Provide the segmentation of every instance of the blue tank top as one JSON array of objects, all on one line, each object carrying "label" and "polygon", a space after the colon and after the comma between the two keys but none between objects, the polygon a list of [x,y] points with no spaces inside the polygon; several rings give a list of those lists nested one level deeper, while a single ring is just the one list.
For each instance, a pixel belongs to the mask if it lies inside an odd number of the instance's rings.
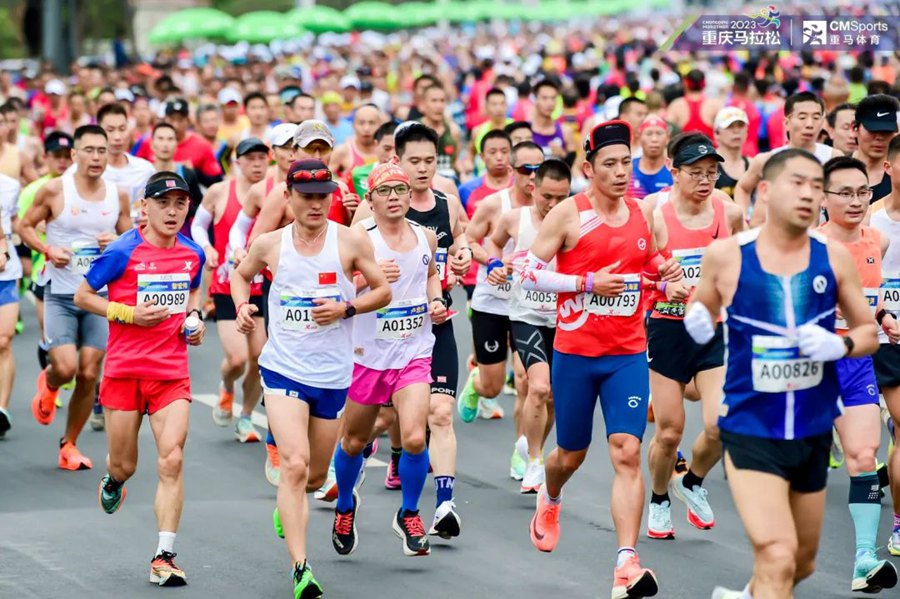
[{"label": "blue tank top", "polygon": [[810,257],[807,269],[788,278],[764,272],[756,252],[756,242],[760,229],[754,229],[737,235],[741,248],[742,262],[736,291],[725,322],[726,356],[726,375],[723,404],[720,411],[719,428],[734,433],[758,437],[791,440],[827,433],[840,412],[838,404],[839,388],[833,362],[817,362],[800,355],[795,338],[796,327],[812,322],[830,331],[834,330],[837,287],[835,278],[830,266],[824,236],[810,231]]},{"label": "blue tank top", "polygon": [[639,156],[632,161],[633,171],[630,196],[636,199],[642,199],[650,194],[658,192],[673,184],[673,181],[670,170],[664,166],[658,171],[652,174],[648,174],[641,171],[639,167],[641,160]]}]

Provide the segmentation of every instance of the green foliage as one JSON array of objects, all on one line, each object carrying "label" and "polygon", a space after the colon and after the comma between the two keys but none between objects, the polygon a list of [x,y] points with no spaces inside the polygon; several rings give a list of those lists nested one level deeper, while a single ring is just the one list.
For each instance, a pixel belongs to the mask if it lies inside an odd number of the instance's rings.
[{"label": "green foliage", "polygon": [[280,12],[285,12],[297,6],[295,0],[212,0],[211,7],[224,11],[233,16],[238,16],[244,13],[265,10],[270,10]]},{"label": "green foliage", "polygon": [[19,36],[19,32],[18,23],[14,21],[8,9],[4,8],[0,8],[0,59],[17,58],[25,57],[25,48]]}]

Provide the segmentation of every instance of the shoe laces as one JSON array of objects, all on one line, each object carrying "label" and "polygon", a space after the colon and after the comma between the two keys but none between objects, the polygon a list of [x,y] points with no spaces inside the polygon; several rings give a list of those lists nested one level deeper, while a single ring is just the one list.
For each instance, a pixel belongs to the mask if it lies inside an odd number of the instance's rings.
[{"label": "shoe laces", "polygon": [[344,536],[351,534],[354,519],[354,515],[352,511],[346,513],[336,512],[335,527],[337,534]]},{"label": "shoe laces", "polygon": [[558,519],[560,509],[560,505],[558,504],[555,505],[548,502],[547,501],[544,505],[542,521],[547,524],[555,524]]},{"label": "shoe laces", "polygon": [[267,444],[267,450],[268,456],[272,466],[275,468],[280,468],[280,455],[278,451],[276,446]]},{"label": "shoe laces", "polygon": [[424,525],[419,515],[417,514],[410,514],[402,517],[404,528],[410,536],[420,537],[425,535]]},{"label": "shoe laces", "polygon": [[173,552],[170,552],[163,550],[156,556],[155,561],[161,561],[170,566],[171,567],[175,568],[174,559],[177,554]]}]

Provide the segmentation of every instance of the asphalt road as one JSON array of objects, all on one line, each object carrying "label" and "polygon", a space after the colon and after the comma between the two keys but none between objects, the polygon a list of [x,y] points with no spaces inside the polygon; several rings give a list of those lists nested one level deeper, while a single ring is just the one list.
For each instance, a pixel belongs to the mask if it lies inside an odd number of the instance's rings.
[{"label": "asphalt road", "polygon": [[[97,487],[106,450],[105,434],[85,430],[78,445],[96,464],[94,471],[64,472],[56,468],[57,444],[64,422],[63,412],[46,428],[34,423],[29,407],[38,367],[35,355],[37,332],[31,304],[23,302],[27,329],[13,341],[19,367],[11,408],[13,428],[0,443],[0,598],[158,597],[164,594],[185,598],[291,597],[290,562],[281,540],[275,536],[270,522],[276,491],[264,479],[264,445],[242,446],[234,441],[230,430],[214,426],[209,406],[195,400],[186,454],[186,503],[176,545],[179,565],[188,573],[189,586],[179,589],[159,589],[147,582],[148,565],[157,543],[153,504],[156,481],[153,440],[147,424],[142,429],[138,472],[128,483],[128,499],[113,517],[102,512],[97,503]],[[559,546],[553,554],[540,554],[530,544],[527,528],[534,506],[534,496],[520,496],[517,484],[507,477],[514,436],[510,416],[502,421],[455,423],[460,447],[456,500],[463,522],[462,535],[451,542],[435,539],[430,558],[406,558],[389,525],[400,500],[399,492],[383,489],[384,465],[369,468],[359,519],[360,546],[351,557],[340,558],[331,547],[332,505],[313,502],[310,527],[310,561],[329,598],[388,598],[429,596],[465,599],[513,595],[521,599],[609,597],[616,547],[609,507],[611,472],[601,435],[587,461],[565,489]],[[703,533],[687,524],[681,504],[675,501],[676,541],[638,541],[643,564],[654,569],[661,585],[660,598],[708,598],[716,583],[740,589],[750,574],[751,554],[719,467],[706,479],[718,526]],[[853,532],[846,504],[849,483],[843,470],[831,474],[826,520],[816,574],[797,589],[797,598],[848,598],[854,546]],[[220,351],[213,332],[204,347],[190,351],[194,394],[210,396],[217,388]],[[469,350],[469,327],[464,317],[454,318],[462,365]],[[433,483],[429,480],[422,498],[423,520],[430,522],[434,505]],[[885,499],[879,543],[882,556],[890,527],[890,507]],[[691,405],[686,436],[692,439],[698,430],[699,411]],[[501,402],[511,415],[513,398],[503,395]],[[388,459],[385,443],[377,457]],[[894,589],[884,596],[900,596]]]}]

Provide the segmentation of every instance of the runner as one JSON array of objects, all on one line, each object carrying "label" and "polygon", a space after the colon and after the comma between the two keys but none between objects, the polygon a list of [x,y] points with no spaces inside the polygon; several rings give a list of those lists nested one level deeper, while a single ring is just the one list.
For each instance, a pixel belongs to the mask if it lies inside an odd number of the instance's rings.
[{"label": "runner", "polygon": [[[97,500],[108,515],[117,511],[126,497],[125,482],[133,476],[137,467],[139,431],[144,414],[148,414],[157,449],[158,482],[155,504],[158,532],[158,545],[150,566],[150,582],[162,586],[183,586],[187,581],[184,571],[175,564],[174,544],[184,502],[183,452],[188,431],[191,390],[187,345],[201,345],[205,330],[199,311],[201,274],[205,258],[202,248],[179,233],[187,216],[191,195],[187,183],[174,172],[164,171],[153,175],[142,192],[141,209],[146,216],[146,226],[128,231],[97,257],[74,296],[77,308],[110,321],[108,351],[100,393],[107,418],[107,473],[100,481]],[[187,316],[195,321],[195,328],[189,329]],[[147,264],[156,265],[153,272],[148,271]],[[108,287],[108,297],[100,292]]]},{"label": "runner", "polygon": [[[880,410],[874,366],[870,355],[858,358],[843,358],[835,364],[843,411],[835,421],[850,479],[849,507],[856,534],[856,558],[851,590],[872,593],[895,586],[898,574],[891,563],[877,560],[875,553],[881,509],[876,455],[880,444]],[[828,161],[824,166],[825,206],[830,220],[819,229],[827,238],[843,245],[849,252],[855,264],[872,317],[878,314],[880,326],[900,338],[900,326],[892,315],[881,313],[882,258],[891,240],[882,237],[879,231],[863,225],[872,191],[869,187],[865,164],[854,158],[843,156]],[[835,327],[839,335],[846,335],[848,323],[838,316]]]},{"label": "runner", "polygon": [[0,372],[5,373],[0,382],[0,440],[12,426],[8,408],[15,379],[16,363],[12,348],[12,340],[16,333],[16,325],[19,315],[19,280],[22,276],[22,267],[12,241],[13,232],[17,229],[18,213],[18,202],[20,187],[19,180],[0,173],[0,241]]},{"label": "runner", "polygon": [[239,133],[240,140],[251,138],[257,138],[262,140],[269,141],[269,135],[272,130],[270,116],[269,105],[265,95],[261,92],[252,92],[244,96],[243,102],[244,112],[247,118],[248,123],[248,127]]},{"label": "runner", "polygon": [[374,137],[376,144],[376,148],[377,162],[372,162],[368,164],[354,168],[351,172],[347,180],[348,186],[350,191],[355,194],[364,194],[368,192],[368,176],[377,165],[386,163],[392,160],[395,156],[394,133],[397,127],[396,123],[392,121],[387,121],[380,126],[375,132]]},{"label": "runner", "polygon": [[[543,448],[553,424],[553,400],[551,395],[550,376],[556,321],[556,294],[552,292],[529,291],[522,288],[521,276],[524,260],[542,222],[552,208],[569,196],[571,181],[571,172],[566,163],[558,159],[546,159],[534,174],[533,206],[516,208],[502,214],[491,236],[486,242],[487,251],[494,256],[501,255],[501,251],[511,240],[514,244],[510,256],[503,256],[507,265],[493,269],[488,278],[505,282],[507,269],[514,269],[512,292],[509,301],[509,311],[512,342],[527,375],[527,391],[520,419],[524,444],[521,436],[517,441],[511,466],[514,478],[521,473],[520,493],[536,493],[544,481]],[[518,463],[527,452],[527,464],[523,473]]]},{"label": "runner", "polygon": [[[816,156],[803,150],[794,148],[773,154],[762,168],[758,200],[767,204],[769,216],[761,227],[712,244],[707,250],[700,266],[703,274],[686,313],[684,326],[696,343],[707,344],[716,332],[713,316],[726,307],[726,383],[718,422],[729,486],[754,552],[753,578],[742,593],[716,587],[712,598],[793,597],[793,587],[813,572],[825,504],[825,491],[833,419],[838,415],[838,379],[832,362],[846,356],[858,357],[872,353],[877,347],[875,326],[849,253],[839,244],[826,244],[824,237],[808,230],[817,223],[823,194],[823,169]],[[851,330],[843,339],[834,333],[834,305],[839,304]]]},{"label": "runner", "polygon": [[[73,296],[90,265],[117,236],[132,227],[128,194],[102,178],[106,169],[108,152],[106,132],[97,124],[79,127],[74,135],[73,156],[76,168],[46,183],[36,194],[33,203],[20,223],[20,236],[31,249],[46,256],[45,319],[45,335],[50,359],[48,367],[41,371],[37,380],[37,392],[32,399],[32,414],[41,425],[49,425],[55,418],[58,388],[75,378],[76,383],[68,406],[66,428],[60,443],[58,466],[64,470],[91,469],[92,461],[78,451],[76,441],[91,411],[107,341],[108,327],[106,320],[75,306]],[[35,227],[46,222],[46,240],[40,238]]]},{"label": "runner", "polygon": [[466,165],[466,172],[474,171],[477,176],[485,173],[485,164],[480,155],[482,151],[484,138],[488,132],[496,130],[504,131],[505,127],[512,123],[512,119],[507,116],[508,106],[506,95],[503,90],[497,87],[493,87],[486,92],[485,99],[485,115],[487,119],[472,130],[468,151],[470,157],[475,157],[474,162],[467,160]]},{"label": "runner", "polygon": [[[234,323],[237,315],[230,294],[230,280],[233,269],[233,261],[227,252],[228,234],[236,221],[251,187],[263,180],[268,163],[269,148],[258,138],[248,138],[239,143],[236,151],[238,170],[232,177],[210,187],[195,215],[191,230],[193,240],[203,248],[206,256],[206,267],[213,272],[209,293],[214,302],[217,331],[225,355],[221,367],[221,380],[219,388],[219,401],[212,413],[214,422],[221,427],[229,426],[233,419],[234,384],[243,375],[241,413],[234,425],[235,437],[240,443],[259,442],[259,435],[251,421],[252,410],[259,400],[261,391],[257,359],[265,342],[265,332],[261,326],[245,338],[238,331]],[[259,312],[258,319],[262,317],[260,291],[257,287],[251,300]],[[210,242],[208,230],[212,223],[214,242]]]},{"label": "runner", "polygon": [[513,145],[514,146],[524,141],[533,141],[533,133],[530,122],[525,121],[515,121],[505,126],[504,131],[510,138]]},{"label": "runner", "polygon": [[108,162],[103,176],[104,180],[118,186],[126,191],[131,202],[130,214],[135,224],[140,220],[139,201],[148,179],[155,171],[152,162],[127,154],[130,146],[128,134],[129,130],[128,116],[124,107],[119,103],[105,104],[98,110],[97,123],[105,132],[109,141],[108,150]]},{"label": "runner", "polygon": [[[270,324],[260,363],[268,420],[282,459],[274,520],[283,533],[291,556],[295,599],[321,598],[323,592],[307,561],[306,533],[308,521],[307,494],[322,486],[338,435],[338,413],[343,409],[352,374],[352,316],[383,308],[391,299],[390,287],[375,261],[369,237],[357,229],[349,230],[325,219],[337,184],[325,163],[318,160],[294,161],[287,175],[294,224],[260,236],[232,276],[232,297],[237,309],[239,332],[250,335],[259,326],[258,307],[250,303],[251,280],[266,266],[274,273],[269,302]],[[352,276],[355,270],[363,274],[371,291],[357,298]]]},{"label": "runner", "polygon": [[855,105],[847,103],[842,103],[831,110],[826,117],[825,129],[831,142],[832,147],[846,155],[852,154],[858,147],[854,126],[855,118]]},{"label": "runner", "polygon": [[154,157],[153,166],[156,172],[172,171],[179,175],[188,185],[190,192],[190,203],[187,216],[181,232],[184,236],[189,236],[191,223],[203,197],[196,171],[174,160],[174,156],[177,146],[176,132],[173,126],[166,122],[160,122],[154,126],[151,132],[150,141]]},{"label": "runner", "polygon": [[384,116],[374,104],[368,104],[359,107],[354,111],[353,120],[353,136],[342,145],[336,148],[329,162],[340,178],[349,173],[355,168],[373,162],[377,161],[374,133],[385,120]]},{"label": "runner", "polygon": [[531,121],[531,127],[533,135],[533,140],[542,150],[547,158],[553,156],[560,158],[565,158],[567,151],[565,135],[561,125],[553,116],[557,108],[557,101],[560,91],[559,85],[551,79],[542,79],[536,83],[533,89],[535,100]]},{"label": "runner", "polygon": [[[430,555],[430,546],[419,512],[419,500],[427,477],[429,462],[425,441],[430,399],[432,353],[434,345],[431,323],[442,324],[447,318],[446,300],[442,297],[440,277],[435,265],[436,234],[406,219],[410,195],[409,177],[398,165],[390,163],[377,166],[370,174],[367,197],[374,216],[355,224],[371,239],[379,265],[391,286],[391,305],[375,314],[365,314],[356,319],[353,331],[354,369],[343,419],[343,436],[334,457],[338,492],[332,536],[333,547],[341,555],[352,553],[358,544],[356,521],[359,499],[354,487],[364,461],[364,450],[369,442],[381,405],[392,402],[398,416],[402,448],[399,466],[403,495],[400,510],[394,515],[392,529],[401,539],[404,554],[408,556]],[[366,280],[357,280],[357,291],[365,296]]]},{"label": "runner", "polygon": [[[648,448],[648,463],[651,481],[651,499],[649,507],[647,536],[652,539],[670,539],[675,537],[669,490],[687,505],[687,520],[694,527],[705,531],[716,524],[702,482],[722,455],[715,424],[725,374],[723,330],[718,326],[715,338],[705,346],[697,346],[684,330],[682,322],[685,305],[700,276],[700,261],[708,245],[715,239],[729,237],[744,229],[743,211],[736,204],[713,196],[714,186],[723,158],[716,152],[710,139],[698,133],[681,133],[673,141],[672,172],[677,183],[670,192],[669,201],[656,208],[653,219],[656,242],[664,256],[675,258],[681,265],[684,273],[683,281],[661,284],[650,292],[652,311],[647,327],[650,380],[655,426],[654,436]],[[684,400],[687,386],[693,380],[701,398],[704,428],[693,443],[690,467],[686,473],[673,475],[685,424]]]},{"label": "runner", "polygon": [[[652,232],[653,215],[649,208],[625,196],[630,184],[632,131],[626,122],[617,120],[598,124],[586,141],[585,175],[591,180],[590,189],[560,203],[544,220],[529,254],[523,281],[524,289],[558,292],[557,325],[551,381],[557,425],[557,446],[545,462],[546,480],[537,495],[537,507],[529,529],[532,542],[540,551],[552,552],[558,542],[562,487],[583,462],[591,442],[593,411],[599,395],[614,474],[612,505],[618,549],[611,599],[655,596],[659,590],[654,572],[641,566],[636,550],[644,499],[644,486],[640,471],[640,445],[647,422],[648,374],[643,313],[639,308],[642,279],[674,281],[683,275],[676,261],[664,259],[658,254]],[[558,273],[546,269],[555,256]]]},{"label": "runner", "polygon": [[654,193],[672,185],[672,175],[666,167],[667,155],[665,150],[669,140],[668,123],[660,117],[655,115],[650,115],[638,126],[638,139],[641,150],[641,157],[634,158],[632,164],[633,171],[630,195],[636,199],[642,199],[649,194]]},{"label": "runner", "polygon": [[872,193],[870,202],[878,201],[891,193],[891,180],[884,167],[889,143],[898,131],[898,111],[900,111],[900,102],[895,97],[884,94],[875,94],[866,97],[860,101],[856,108],[854,125],[858,146],[851,156],[862,161],[866,167]]},{"label": "runner", "polygon": [[19,146],[7,140],[9,132],[18,122],[18,110],[13,102],[0,103],[0,174],[8,176],[26,185],[38,177],[34,167],[33,161],[28,160],[26,155]]},{"label": "runner", "polygon": [[435,131],[439,138],[437,143],[438,161],[436,168],[437,174],[458,183],[460,172],[459,155],[462,144],[461,139],[461,130],[455,122],[446,118],[447,106],[447,92],[441,85],[435,84],[426,88],[423,93],[422,114],[421,123]]},{"label": "runner", "polygon": [[715,140],[718,154],[723,158],[723,162],[718,164],[719,177],[715,182],[715,188],[721,190],[733,198],[735,186],[747,170],[749,166],[749,159],[741,153],[748,136],[748,125],[749,119],[746,113],[738,107],[726,107],[717,113],[714,123]]},{"label": "runner", "polygon": [[713,128],[715,116],[722,107],[722,101],[717,98],[708,97],[705,93],[706,81],[704,71],[697,69],[692,69],[683,77],[684,93],[683,97],[672,100],[667,110],[668,119],[680,130],[684,132],[698,132],[712,139],[714,133]]}]

